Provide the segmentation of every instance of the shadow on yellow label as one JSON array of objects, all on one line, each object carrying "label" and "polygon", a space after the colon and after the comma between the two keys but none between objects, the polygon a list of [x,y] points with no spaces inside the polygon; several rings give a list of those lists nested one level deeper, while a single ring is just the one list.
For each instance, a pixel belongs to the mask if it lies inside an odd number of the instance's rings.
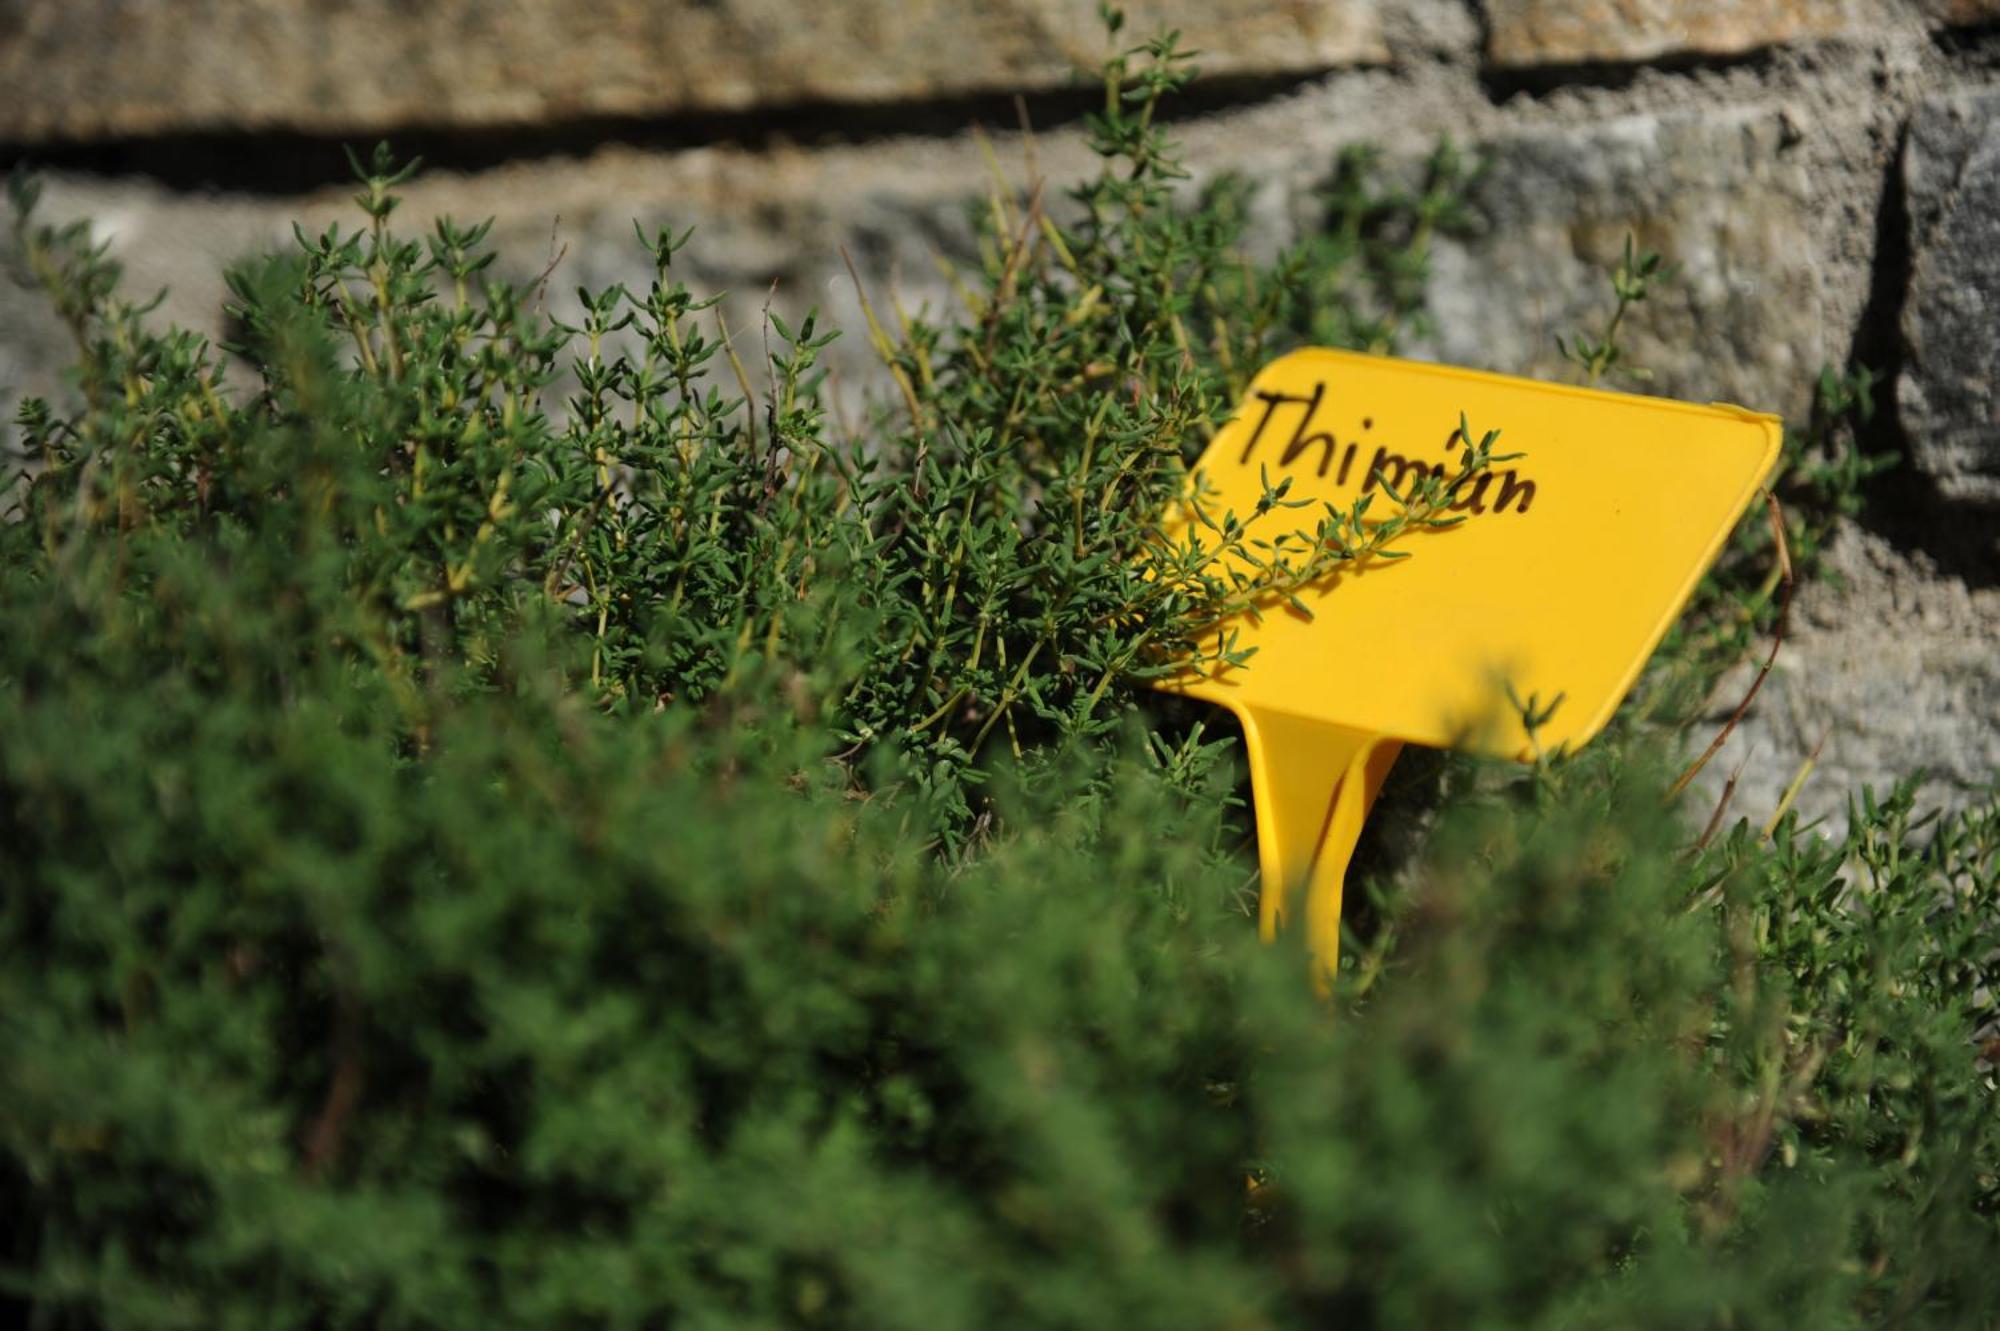
[{"label": "shadow on yellow label", "polygon": [[[1294,550],[1313,542],[1328,514],[1348,514],[1366,497],[1365,523],[1394,514],[1428,476],[1451,481],[1469,444],[1459,427],[1500,432],[1501,459],[1451,489],[1439,518],[1456,524],[1404,533],[1393,552],[1342,563],[1330,575],[1237,613],[1217,630],[1244,664],[1204,663],[1161,686],[1231,708],[1243,724],[1251,770],[1263,884],[1260,929],[1271,938],[1302,896],[1308,944],[1327,974],[1337,961],[1343,876],[1363,820],[1402,743],[1465,747],[1526,759],[1535,745],[1576,747],[1602,729],[1776,460],[1782,433],[1777,418],[1728,406],[1701,406],[1313,348],[1267,365],[1197,465],[1200,517],[1186,503],[1168,519],[1169,534],[1197,546],[1221,541],[1231,515],[1247,523],[1268,491],[1286,483],[1285,504],[1248,523],[1248,561],[1282,535]],[[1517,700],[1562,700],[1531,737]]]}]

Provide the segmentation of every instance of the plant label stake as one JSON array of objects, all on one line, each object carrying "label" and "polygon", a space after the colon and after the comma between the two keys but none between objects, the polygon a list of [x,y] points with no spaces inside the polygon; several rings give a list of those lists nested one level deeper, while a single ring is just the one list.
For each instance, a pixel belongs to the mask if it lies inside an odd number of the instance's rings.
[{"label": "plant label stake", "polygon": [[[1702,406],[1323,349],[1303,349],[1267,365],[1199,462],[1201,521],[1186,500],[1167,519],[1170,536],[1210,549],[1230,513],[1246,521],[1251,555],[1229,554],[1243,572],[1282,532],[1294,551],[1312,544],[1329,507],[1339,514],[1381,489],[1370,510],[1385,516],[1426,477],[1459,474],[1461,413],[1475,431],[1496,430],[1510,455],[1451,491],[1448,529],[1413,528],[1392,551],[1342,564],[1321,580],[1238,613],[1219,630],[1232,652],[1255,651],[1244,665],[1209,662],[1163,681],[1160,687],[1228,707],[1241,722],[1249,756],[1262,882],[1260,933],[1269,941],[1302,903],[1306,939],[1323,986],[1337,963],[1344,875],[1364,820],[1403,743],[1462,747],[1518,759],[1587,741],[1604,726],[1774,464],[1782,439],[1778,418],[1726,405]],[[1266,488],[1289,480],[1284,504],[1251,521]]]}]

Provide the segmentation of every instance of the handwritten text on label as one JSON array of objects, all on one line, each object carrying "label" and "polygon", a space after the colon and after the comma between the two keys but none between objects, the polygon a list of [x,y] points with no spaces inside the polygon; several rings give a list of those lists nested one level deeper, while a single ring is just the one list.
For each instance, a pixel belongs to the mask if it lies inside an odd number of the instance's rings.
[{"label": "handwritten text on label", "polygon": [[[1327,382],[1321,380],[1305,395],[1268,391],[1255,392],[1252,399],[1263,404],[1261,412],[1245,412],[1256,419],[1238,461],[1248,466],[1268,434],[1273,442],[1285,434],[1282,422],[1272,429],[1275,416],[1297,410],[1290,435],[1275,459],[1280,469],[1291,469],[1300,457],[1317,448],[1315,475],[1324,478],[1332,471],[1335,486],[1347,487],[1375,425],[1372,416],[1361,416],[1358,433],[1344,445],[1329,428],[1307,433],[1329,405],[1326,399]],[[1475,514],[1512,512],[1525,515],[1537,495],[1537,483],[1512,469],[1482,473],[1450,504],[1450,511]],[[1429,463],[1376,444],[1358,478],[1362,495],[1384,485],[1400,495],[1429,475],[1448,476],[1447,462]],[[1455,429],[1443,443],[1448,454],[1461,449],[1464,442]]]}]

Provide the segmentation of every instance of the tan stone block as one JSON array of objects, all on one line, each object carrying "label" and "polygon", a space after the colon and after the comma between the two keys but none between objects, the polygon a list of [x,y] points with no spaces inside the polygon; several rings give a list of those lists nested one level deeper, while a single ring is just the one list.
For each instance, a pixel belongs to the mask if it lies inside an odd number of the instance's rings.
[{"label": "tan stone block", "polygon": [[[1672,54],[1727,55],[1801,39],[1827,36],[1858,27],[1874,15],[1876,7],[1870,0],[1488,0],[1489,60],[1507,66],[1640,61]],[[1991,0],[1942,0],[1946,3],[1987,3]]]},{"label": "tan stone block", "polygon": [[[829,102],[897,102],[1058,87],[1096,68],[1109,47],[1092,0],[1000,0],[965,5],[938,0],[852,0],[814,5],[784,0],[431,0],[26,0],[13,0],[0,16],[0,141],[84,140],[192,131],[280,128],[347,135],[410,126],[536,125],[575,119],[741,111]],[[1140,41],[1169,26],[1204,53],[1202,69],[1226,75],[1290,75],[1387,58],[1374,0],[1232,0],[1130,0],[1125,40]]]}]

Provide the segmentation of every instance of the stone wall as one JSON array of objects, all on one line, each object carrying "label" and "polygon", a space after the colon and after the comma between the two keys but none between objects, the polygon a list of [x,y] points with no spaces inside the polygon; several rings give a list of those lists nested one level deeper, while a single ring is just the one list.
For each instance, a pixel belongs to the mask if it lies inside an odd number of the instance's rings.
[{"label": "stone wall", "polygon": [[[1176,129],[1197,172],[1242,171],[1258,182],[1255,217],[1268,244],[1314,218],[1313,190],[1347,143],[1379,144],[1391,170],[1410,168],[1443,135],[1485,156],[1477,235],[1440,244],[1430,290],[1439,330],[1419,354],[1509,372],[1561,376],[1552,335],[1595,316],[1606,266],[1629,230],[1682,265],[1686,280],[1644,311],[1630,348],[1665,394],[1801,413],[1820,365],[1858,360],[1889,376],[1873,446],[1905,460],[1832,551],[1843,584],[1807,589],[1773,683],[1721,766],[1745,763],[1743,812],[1766,809],[1806,755],[1821,748],[1805,806],[1836,816],[1850,786],[1929,765],[1944,795],[2000,772],[2000,264],[2000,0],[1131,0],[1131,31],[1181,27],[1212,76]],[[170,288],[163,316],[213,327],[220,302],[219,264],[344,209],[342,142],[388,137],[432,160],[407,205],[412,214],[491,215],[517,278],[562,257],[552,291],[637,277],[643,267],[630,222],[699,224],[691,265],[701,284],[732,290],[730,325],[753,327],[766,300],[859,322],[841,251],[851,253],[877,295],[936,305],[951,299],[937,264],[968,247],[967,205],[989,182],[975,122],[1018,181],[1031,170],[1019,114],[1033,122],[1032,167],[1055,183],[1089,168],[1076,123],[1102,43],[1089,0],[850,0],[813,6],[766,0],[434,0],[11,0],[0,22],[0,154],[44,166],[55,212],[92,217],[141,288]],[[35,294],[0,276],[0,399],[51,388],[61,343]],[[837,362],[850,381],[866,378],[865,356]]]}]

